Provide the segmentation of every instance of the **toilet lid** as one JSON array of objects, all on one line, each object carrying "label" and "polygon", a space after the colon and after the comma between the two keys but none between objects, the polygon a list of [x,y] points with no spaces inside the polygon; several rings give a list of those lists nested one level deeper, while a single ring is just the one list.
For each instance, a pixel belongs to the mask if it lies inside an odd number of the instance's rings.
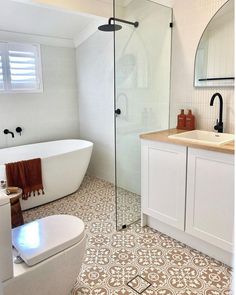
[{"label": "toilet lid", "polygon": [[84,224],[82,220],[74,216],[68,215],[53,215],[29,223],[15,228],[12,231],[12,243],[15,248],[18,252],[20,257],[24,260],[27,265],[32,266],[64,250],[70,247],[79,242],[83,239],[84,235]]}]

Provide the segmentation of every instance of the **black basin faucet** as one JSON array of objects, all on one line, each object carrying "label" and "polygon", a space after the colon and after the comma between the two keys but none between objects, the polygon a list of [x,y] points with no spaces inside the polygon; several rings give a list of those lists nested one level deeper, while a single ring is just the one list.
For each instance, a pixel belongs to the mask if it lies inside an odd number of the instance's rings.
[{"label": "black basin faucet", "polygon": [[9,129],[4,129],[3,133],[4,131],[4,134],[11,134],[13,139],[14,137],[14,133],[8,130]]},{"label": "black basin faucet", "polygon": [[210,101],[210,106],[213,106],[215,97],[218,96],[219,98],[220,105],[219,110],[219,119],[217,119],[216,126],[215,124],[214,129],[218,131],[219,133],[223,133],[223,123],[222,119],[223,115],[223,99],[220,93],[215,93],[212,97]]}]

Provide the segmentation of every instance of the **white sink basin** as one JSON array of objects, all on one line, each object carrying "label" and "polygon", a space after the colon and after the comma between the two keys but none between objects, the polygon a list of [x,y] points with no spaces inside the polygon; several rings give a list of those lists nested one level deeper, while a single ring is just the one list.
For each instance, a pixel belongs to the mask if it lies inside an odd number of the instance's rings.
[{"label": "white sink basin", "polygon": [[223,133],[218,133],[200,130],[192,130],[194,131],[190,131],[177,134],[168,136],[170,138],[186,141],[194,143],[204,144],[211,145],[223,145],[230,142],[234,140],[234,136],[233,134]]}]

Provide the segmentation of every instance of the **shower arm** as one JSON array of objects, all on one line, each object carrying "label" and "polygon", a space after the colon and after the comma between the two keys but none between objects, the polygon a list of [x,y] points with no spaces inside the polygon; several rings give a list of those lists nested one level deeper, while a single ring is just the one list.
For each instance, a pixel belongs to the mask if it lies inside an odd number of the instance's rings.
[{"label": "shower arm", "polygon": [[117,18],[116,18],[113,17],[109,18],[109,22],[108,22],[110,26],[112,21],[115,22],[116,21],[132,25],[135,27],[138,27],[139,25],[139,23],[137,22],[132,22]]}]

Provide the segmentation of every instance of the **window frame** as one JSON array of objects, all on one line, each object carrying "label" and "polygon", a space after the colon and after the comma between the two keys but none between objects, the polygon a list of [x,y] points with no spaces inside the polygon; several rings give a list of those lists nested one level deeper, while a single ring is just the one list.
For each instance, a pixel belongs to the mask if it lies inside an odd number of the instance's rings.
[{"label": "window frame", "polygon": [[[7,41],[3,40],[0,40],[0,46],[3,45],[2,67],[3,71],[3,82],[4,88],[2,91],[0,88],[0,95],[3,94],[24,93],[42,93],[43,91],[43,82],[42,65],[41,52],[41,48],[40,44],[36,43],[16,42]],[[7,53],[8,49],[8,44],[15,46],[33,46],[37,49],[35,50],[36,54],[36,78],[38,79],[39,83],[39,87],[37,88],[30,88],[32,89],[27,88],[23,89],[15,89],[11,87],[11,79],[10,77],[11,75],[9,63],[9,54]]]}]

